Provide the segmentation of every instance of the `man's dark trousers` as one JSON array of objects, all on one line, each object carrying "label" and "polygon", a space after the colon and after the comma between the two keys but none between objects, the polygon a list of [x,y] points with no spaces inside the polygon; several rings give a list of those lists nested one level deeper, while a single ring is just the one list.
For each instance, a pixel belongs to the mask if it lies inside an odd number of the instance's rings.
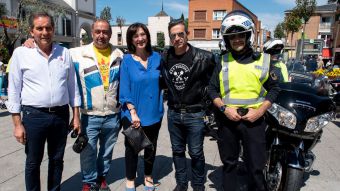
[{"label": "man's dark trousers", "polygon": [[25,173],[26,191],[40,191],[40,166],[43,158],[45,142],[47,142],[48,156],[49,160],[48,169],[48,191],[59,191],[62,176],[63,166],[63,159],[68,131],[69,109],[68,105],[59,107],[56,110],[48,111],[48,109],[41,109],[28,106],[23,106],[22,110],[23,114],[23,123],[26,133],[26,139],[25,152],[27,157],[26,160]]},{"label": "man's dark trousers", "polygon": [[205,125],[203,119],[204,115],[203,111],[194,113],[190,113],[186,112],[182,113],[169,109],[168,112],[168,127],[170,135],[171,145],[172,143],[173,158],[175,169],[176,183],[185,187],[188,187],[188,182],[186,160],[185,154],[186,148],[186,144],[188,144],[188,148],[189,154],[191,158],[192,176],[192,182],[191,184],[193,188],[204,188],[205,178],[205,159],[203,150],[204,132]]}]

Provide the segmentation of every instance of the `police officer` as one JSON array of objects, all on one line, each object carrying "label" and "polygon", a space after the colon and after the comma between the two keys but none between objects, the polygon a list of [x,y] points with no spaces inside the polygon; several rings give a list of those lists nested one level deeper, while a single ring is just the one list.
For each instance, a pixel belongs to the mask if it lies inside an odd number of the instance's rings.
[{"label": "police officer", "polygon": [[219,110],[216,114],[217,123],[219,127],[218,132],[219,137],[218,146],[221,160],[223,164],[223,187],[225,191],[233,190],[238,190],[237,177],[237,167],[240,149],[239,144],[242,141],[244,157],[249,176],[248,181],[248,190],[266,190],[264,178],[262,171],[264,168],[266,160],[265,151],[265,122],[263,116],[266,111],[272,104],[276,98],[279,92],[277,77],[270,67],[270,55],[258,53],[254,52],[251,46],[254,38],[254,23],[248,14],[242,11],[233,11],[226,15],[222,22],[221,31],[226,48],[229,51],[221,57],[212,76],[208,89],[208,94],[212,99],[214,104]]},{"label": "police officer", "polygon": [[284,47],[282,40],[278,39],[272,39],[268,41],[264,44],[264,46],[263,51],[266,53],[271,55],[271,64],[277,72],[276,74],[277,74],[279,82],[288,82],[288,71],[286,66],[282,61],[282,51]]}]

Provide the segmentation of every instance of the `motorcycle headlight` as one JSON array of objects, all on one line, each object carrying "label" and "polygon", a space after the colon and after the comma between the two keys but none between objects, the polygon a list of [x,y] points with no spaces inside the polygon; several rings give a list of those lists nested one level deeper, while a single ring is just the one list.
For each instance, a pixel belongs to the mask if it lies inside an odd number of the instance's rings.
[{"label": "motorcycle headlight", "polygon": [[317,132],[323,128],[325,126],[333,119],[334,119],[335,113],[333,112],[329,112],[327,113],[310,118],[307,122],[306,127],[304,131],[307,132]]},{"label": "motorcycle headlight", "polygon": [[275,117],[278,121],[280,125],[286,127],[290,129],[294,129],[296,125],[297,120],[295,115],[283,107],[275,103],[274,103],[271,108],[268,109],[268,112]]}]

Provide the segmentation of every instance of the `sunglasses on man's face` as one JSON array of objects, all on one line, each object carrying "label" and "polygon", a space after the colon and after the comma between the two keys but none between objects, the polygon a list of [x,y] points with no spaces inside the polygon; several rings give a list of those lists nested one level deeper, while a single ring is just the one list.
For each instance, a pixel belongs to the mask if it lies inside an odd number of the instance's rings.
[{"label": "sunglasses on man's face", "polygon": [[234,34],[228,35],[228,39],[231,40],[235,40],[236,38],[241,39],[246,37],[246,33],[237,33],[239,34]]},{"label": "sunglasses on man's face", "polygon": [[180,33],[176,33],[170,34],[170,39],[172,40],[176,38],[176,36],[181,37],[179,38],[184,38],[186,34],[185,32],[178,32]]}]

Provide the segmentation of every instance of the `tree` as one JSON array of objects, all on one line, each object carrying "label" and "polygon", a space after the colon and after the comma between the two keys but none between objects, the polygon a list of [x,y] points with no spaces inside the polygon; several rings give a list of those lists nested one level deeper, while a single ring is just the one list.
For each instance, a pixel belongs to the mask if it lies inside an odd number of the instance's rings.
[{"label": "tree", "polygon": [[314,12],[316,7],[316,0],[296,0],[296,6],[293,10],[293,11],[302,21],[303,27],[301,43],[301,54],[303,60],[304,39],[304,34],[306,25],[310,18]]},{"label": "tree", "polygon": [[158,34],[157,32],[157,46],[161,48],[164,48],[165,44],[165,37],[163,32],[159,32]]},{"label": "tree", "polygon": [[184,14],[182,13],[180,18],[181,20],[185,20]]},{"label": "tree", "polygon": [[81,37],[83,45],[86,45],[91,43],[92,42],[92,38],[85,32],[86,33],[82,34],[82,37]]},{"label": "tree", "polygon": [[296,6],[293,10],[293,12],[295,12],[297,16],[303,19],[303,24],[305,25],[307,23],[314,12],[316,8],[316,0],[296,0]]},{"label": "tree", "polygon": [[285,37],[285,29],[284,24],[285,23],[282,22],[278,23],[274,31],[274,38],[278,38],[280,39]]},{"label": "tree", "polygon": [[[16,15],[17,21],[17,26],[15,34],[12,35],[15,37],[10,37],[10,35],[9,35],[6,27],[3,27],[3,32],[0,36],[1,36],[0,40],[0,44],[7,48],[8,51],[10,55],[13,53],[15,44],[18,39],[27,38],[29,35],[29,26],[28,19],[32,13],[40,11],[44,11],[48,12],[53,10],[53,16],[56,26],[58,23],[58,18],[63,15],[65,11],[63,10],[65,9],[60,6],[55,4],[47,3],[46,0],[19,0],[18,3],[18,7]],[[7,13],[0,10],[1,17]]]},{"label": "tree", "polygon": [[105,6],[101,12],[100,14],[100,18],[106,20],[110,23],[110,22],[112,19],[111,12],[111,8],[109,6]]},{"label": "tree", "polygon": [[184,21],[185,27],[188,28],[188,18],[185,18],[183,13],[182,12],[180,19]]},{"label": "tree", "polygon": [[291,34],[291,39],[290,44],[292,47],[293,34],[296,32],[298,32],[302,24],[301,19],[293,12],[291,12],[291,13],[285,16],[284,23],[284,27],[287,33],[287,37],[290,32]]},{"label": "tree", "polygon": [[121,40],[123,46],[123,42],[122,27],[124,26],[125,22],[125,18],[121,16],[117,16],[116,19],[116,24],[119,26],[121,34]]}]

